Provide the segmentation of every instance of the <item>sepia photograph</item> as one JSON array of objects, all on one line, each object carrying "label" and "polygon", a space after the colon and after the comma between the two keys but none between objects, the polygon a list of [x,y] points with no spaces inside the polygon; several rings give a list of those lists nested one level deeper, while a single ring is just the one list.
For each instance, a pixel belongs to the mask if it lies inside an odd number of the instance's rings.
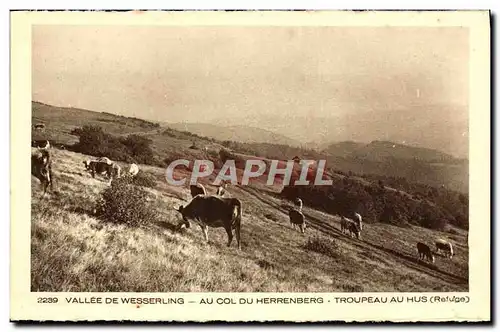
[{"label": "sepia photograph", "polygon": [[[23,71],[30,75],[18,112],[25,137],[31,140],[31,178],[22,209],[29,220],[15,220],[29,228],[25,278],[30,281],[26,292],[53,295],[37,298],[39,303],[95,303],[77,293],[149,293],[147,297],[129,300],[128,306],[186,305],[182,293],[212,293],[213,298],[195,304],[214,304],[218,293],[276,294],[277,298],[261,299],[261,304],[390,303],[389,293],[417,302],[432,303],[431,293],[458,293],[455,303],[468,301],[471,290],[472,251],[489,265],[489,206],[479,214],[471,214],[473,196],[488,201],[489,182],[473,181],[472,161],[479,162],[479,173],[489,174],[489,146],[474,145],[472,139],[477,134],[489,145],[489,98],[474,108],[472,57],[477,57],[467,22],[483,22],[486,42],[476,49],[489,51],[489,12],[466,13],[461,25],[453,24],[453,12],[431,14],[433,23],[391,24],[391,17],[412,18],[411,13],[386,13],[380,24],[371,24],[378,13],[364,13],[367,24],[360,24],[360,14],[336,12],[351,24],[313,24],[314,19],[291,21],[237,21],[238,16],[252,13],[219,13],[234,19],[177,25],[175,19],[188,13],[151,13],[151,24],[145,23],[145,12],[113,13],[54,13],[33,13],[22,46],[29,58],[23,58]],[[484,227],[487,239],[476,238],[483,247],[472,245],[473,227]],[[472,133],[473,115],[487,125],[482,134]],[[305,17],[321,13],[282,13],[277,18],[300,14]],[[209,13],[189,13],[203,18]],[[82,21],[94,14],[96,21]],[[334,292],[336,297],[319,297]],[[67,292],[74,296],[55,296]]]}]

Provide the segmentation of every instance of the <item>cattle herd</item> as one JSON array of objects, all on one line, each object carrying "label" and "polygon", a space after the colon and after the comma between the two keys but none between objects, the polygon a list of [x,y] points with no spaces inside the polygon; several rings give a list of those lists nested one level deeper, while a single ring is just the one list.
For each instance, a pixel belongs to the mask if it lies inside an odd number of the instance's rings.
[{"label": "cattle herd", "polygon": [[[181,214],[182,220],[178,225],[176,229],[189,228],[191,220],[199,224],[202,230],[206,241],[208,241],[208,227],[217,228],[223,227],[226,231],[228,238],[227,246],[231,246],[234,230],[238,248],[242,248],[240,240],[242,212],[242,204],[239,199],[223,197],[227,192],[227,183],[224,182],[218,186],[214,195],[209,195],[205,187],[199,183],[190,185],[191,200],[185,205],[174,209]],[[52,162],[50,152],[50,143],[47,139],[46,140],[32,141],[32,146],[37,148],[31,157],[32,175],[40,181],[44,197],[48,187],[53,188]],[[94,178],[96,174],[106,176],[110,183],[115,179],[124,176],[129,176],[133,177],[138,174],[139,168],[137,164],[130,164],[126,172],[122,173],[120,166],[105,156],[97,159],[84,161],[84,167]],[[361,233],[363,229],[362,216],[356,212],[352,212],[352,219],[342,215],[340,224],[341,232],[361,241]],[[300,198],[296,198],[292,207],[289,207],[289,221],[294,230],[297,226],[301,233],[305,233],[306,227],[306,220],[302,211],[303,203]],[[416,245],[419,259],[435,262],[435,256],[429,245],[419,241]],[[453,247],[451,243],[442,239],[437,239],[435,243],[436,249],[435,253],[444,252],[449,259],[453,257]]]}]

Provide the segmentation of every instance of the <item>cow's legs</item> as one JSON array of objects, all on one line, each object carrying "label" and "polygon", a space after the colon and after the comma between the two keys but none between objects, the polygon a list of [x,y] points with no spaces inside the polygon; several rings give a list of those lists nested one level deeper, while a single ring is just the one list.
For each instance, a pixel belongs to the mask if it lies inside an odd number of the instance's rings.
[{"label": "cow's legs", "polygon": [[235,233],[238,246],[238,249],[241,249],[240,238],[240,233],[241,227],[238,223],[238,225],[236,225],[235,229]]},{"label": "cow's legs", "polygon": [[228,237],[228,241],[227,246],[230,247],[233,237],[231,226],[227,227],[225,227],[225,229],[227,233]]},{"label": "cow's legs", "polygon": [[206,225],[202,225],[201,227],[204,234],[205,239],[208,243],[208,226]]}]

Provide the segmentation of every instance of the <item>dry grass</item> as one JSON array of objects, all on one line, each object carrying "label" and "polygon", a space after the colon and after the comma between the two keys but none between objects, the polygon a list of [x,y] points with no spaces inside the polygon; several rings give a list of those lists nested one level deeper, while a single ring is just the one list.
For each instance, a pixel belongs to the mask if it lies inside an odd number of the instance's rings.
[{"label": "dry grass", "polygon": [[[189,197],[187,188],[171,187],[165,183],[164,170],[148,166],[140,166],[142,170],[155,176],[158,184],[155,189],[147,188],[157,212],[157,222],[135,227],[110,223],[96,218],[93,211],[96,200],[108,184],[100,178],[93,179],[84,171],[82,162],[88,156],[54,149],[55,192],[42,201],[39,197],[40,191],[37,180],[33,178],[31,287],[33,291],[98,291],[161,292],[205,291],[214,292],[307,292],[440,291],[467,291],[468,259],[467,233],[461,230],[443,233],[415,227],[402,228],[381,224],[367,224],[363,230],[363,241],[348,238],[340,233],[337,218],[308,208],[304,209],[308,225],[305,236],[291,228],[286,212],[281,206],[282,202],[269,192],[256,188],[231,186],[230,195],[243,201],[242,250],[237,250],[235,242],[231,248],[225,247],[226,235],[224,229],[209,229],[209,243],[204,242],[201,230],[196,226],[182,232],[172,230],[178,221],[177,212],[172,208],[181,204]],[[449,238],[456,247],[457,255],[451,261],[438,256],[435,266],[417,262],[415,242],[422,240],[430,243],[436,236]],[[321,253],[322,243],[326,249]]]}]

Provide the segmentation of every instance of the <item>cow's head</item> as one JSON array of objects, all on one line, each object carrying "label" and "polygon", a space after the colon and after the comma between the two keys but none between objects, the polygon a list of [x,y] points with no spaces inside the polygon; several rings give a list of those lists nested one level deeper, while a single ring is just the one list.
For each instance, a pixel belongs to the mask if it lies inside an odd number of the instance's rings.
[{"label": "cow's head", "polygon": [[179,207],[174,209],[177,211],[181,214],[182,218],[182,220],[178,225],[178,229],[184,228],[182,227],[188,228],[190,227],[190,223],[184,212],[185,212],[185,209],[183,205],[182,205]]},{"label": "cow's head", "polygon": [[87,160],[83,161],[83,163],[84,164],[86,169],[89,169],[90,165],[90,160]]}]

